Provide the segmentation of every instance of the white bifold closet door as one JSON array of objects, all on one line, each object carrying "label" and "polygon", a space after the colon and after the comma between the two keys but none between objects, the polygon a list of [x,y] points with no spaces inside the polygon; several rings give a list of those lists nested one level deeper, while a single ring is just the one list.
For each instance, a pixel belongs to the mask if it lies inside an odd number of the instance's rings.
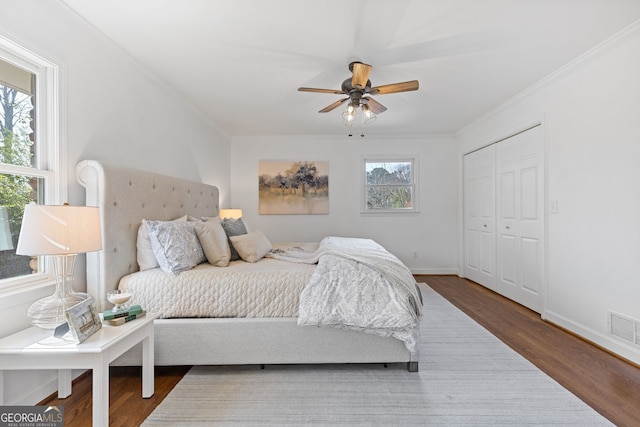
[{"label": "white bifold closet door", "polygon": [[502,294],[539,313],[542,305],[542,284],[544,268],[543,250],[544,224],[544,184],[543,161],[544,146],[541,126],[537,126],[496,144],[497,210],[497,291]]},{"label": "white bifold closet door", "polygon": [[464,273],[466,277],[495,291],[496,279],[496,245],[495,228],[496,224],[495,153],[495,145],[491,145],[480,150],[464,155],[464,238],[465,252]]},{"label": "white bifold closet door", "polygon": [[[465,257],[465,276],[537,312],[542,309],[542,283],[544,275],[544,141],[540,125],[465,156],[465,208],[465,246]],[[493,207],[493,233],[485,233],[485,239],[493,238],[493,249],[490,241],[478,246],[473,237],[474,219],[477,206]],[[489,158],[493,156],[494,162],[493,196],[490,190],[479,187],[472,176],[491,176]],[[471,266],[477,264],[476,259],[487,260],[487,265],[482,267],[484,274],[476,275]],[[486,170],[480,173],[476,170],[481,163]],[[489,222],[492,215],[484,213],[483,217]],[[482,223],[481,228],[491,229],[491,225]],[[485,156],[483,163],[476,160]],[[490,258],[495,260],[494,264],[489,263]]]}]

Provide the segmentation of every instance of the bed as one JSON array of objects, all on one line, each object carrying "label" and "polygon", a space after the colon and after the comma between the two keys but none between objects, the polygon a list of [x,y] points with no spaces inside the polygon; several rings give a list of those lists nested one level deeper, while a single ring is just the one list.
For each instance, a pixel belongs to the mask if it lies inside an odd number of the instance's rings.
[{"label": "bed", "polygon": [[[320,363],[405,363],[409,371],[418,371],[418,349],[410,351],[402,340],[391,337],[383,337],[361,332],[327,327],[298,326],[298,318],[289,312],[283,317],[261,317],[254,315],[247,317],[168,317],[155,320],[155,365],[311,364]],[[94,297],[100,312],[111,307],[106,298],[107,292],[118,288],[122,279],[138,271],[137,250],[138,230],[143,219],[167,221],[186,215],[197,218],[217,216],[219,210],[218,189],[214,186],[153,173],[110,165],[93,160],[84,160],[76,166],[77,180],[86,188],[86,205],[100,207],[103,242],[103,250],[87,254],[87,292]],[[122,365],[139,365],[141,360],[140,349],[134,348],[115,363]],[[266,258],[247,268],[287,261]],[[211,267],[205,264],[189,273],[194,274]],[[309,269],[309,264],[301,263],[301,270]],[[156,271],[147,275],[160,274]]]}]

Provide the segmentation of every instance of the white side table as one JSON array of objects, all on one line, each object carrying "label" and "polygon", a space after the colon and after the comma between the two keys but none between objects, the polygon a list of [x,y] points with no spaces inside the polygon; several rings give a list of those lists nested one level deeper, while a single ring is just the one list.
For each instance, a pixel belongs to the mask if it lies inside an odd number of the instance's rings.
[{"label": "white side table", "polygon": [[92,417],[94,426],[109,426],[109,364],[138,343],[142,342],[142,398],[150,398],[154,393],[154,336],[153,321],[158,314],[147,313],[145,317],[131,321],[119,326],[105,325],[98,331],[81,344],[46,345],[42,343],[51,341],[51,332],[34,327],[21,331],[0,340],[0,405],[4,405],[3,387],[5,370],[58,369],[58,394],[61,399],[71,395],[71,369],[93,369],[92,389],[93,395]]}]

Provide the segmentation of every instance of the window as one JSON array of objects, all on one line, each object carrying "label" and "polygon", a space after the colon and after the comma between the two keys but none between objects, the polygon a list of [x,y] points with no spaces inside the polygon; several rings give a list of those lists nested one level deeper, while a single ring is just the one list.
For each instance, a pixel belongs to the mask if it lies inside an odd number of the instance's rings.
[{"label": "window", "polygon": [[416,185],[417,179],[417,157],[395,159],[387,157],[383,158],[364,158],[364,213],[413,212],[418,212]]},{"label": "window", "polygon": [[30,285],[50,279],[44,260],[15,254],[15,250],[19,236],[24,208],[29,202],[59,204],[63,194],[62,176],[57,121],[57,70],[54,65],[0,36],[0,291]]}]

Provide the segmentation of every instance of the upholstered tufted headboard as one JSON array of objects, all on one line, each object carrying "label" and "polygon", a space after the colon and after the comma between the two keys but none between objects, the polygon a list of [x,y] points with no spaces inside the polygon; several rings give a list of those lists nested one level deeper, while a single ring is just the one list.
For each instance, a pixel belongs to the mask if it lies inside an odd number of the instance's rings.
[{"label": "upholstered tufted headboard", "polygon": [[106,292],[117,288],[120,278],[138,270],[136,242],[138,229],[142,219],[161,220],[171,220],[187,214],[196,217],[219,215],[219,193],[217,187],[149,172],[107,165],[93,160],[85,160],[77,164],[76,169],[77,180],[86,188],[86,205],[99,207],[100,211],[103,245],[103,250],[87,254],[87,292],[95,298],[100,311],[111,306],[106,300]]}]

